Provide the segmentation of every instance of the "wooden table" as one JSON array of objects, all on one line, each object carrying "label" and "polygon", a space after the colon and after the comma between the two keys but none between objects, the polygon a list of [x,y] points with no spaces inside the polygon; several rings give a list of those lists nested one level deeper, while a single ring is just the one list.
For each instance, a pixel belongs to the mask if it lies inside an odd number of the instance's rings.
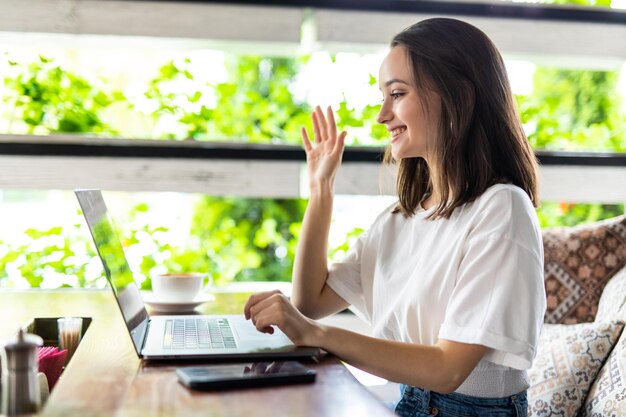
[{"label": "wooden table", "polygon": [[[74,416],[215,416],[226,417],[245,416],[334,417],[373,416],[382,417],[395,415],[360,384],[335,357],[330,356],[317,363],[305,364],[318,372],[315,384],[211,393],[191,391],[178,383],[174,372],[175,364],[147,364],[137,358],[120,313],[110,291],[65,290],[61,291],[33,291],[0,291],[0,341],[5,339],[34,317],[82,316],[94,318],[73,359],[68,365],[40,415],[65,417]],[[216,301],[204,305],[202,313],[239,314],[248,294],[217,294]]]}]

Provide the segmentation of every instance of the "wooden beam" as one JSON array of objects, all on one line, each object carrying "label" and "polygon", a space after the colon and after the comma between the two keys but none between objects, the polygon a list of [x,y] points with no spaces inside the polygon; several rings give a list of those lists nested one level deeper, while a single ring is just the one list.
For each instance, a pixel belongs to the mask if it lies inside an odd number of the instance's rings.
[{"label": "wooden beam", "polygon": [[96,188],[115,191],[165,191],[199,193],[213,195],[282,198],[296,197],[300,195],[300,163],[291,161],[196,160],[169,158],[62,157],[38,156],[0,156],[0,189],[59,189]]},{"label": "wooden beam", "polygon": [[[576,22],[482,17],[457,15],[447,17],[454,17],[475,25],[486,33],[494,42],[502,54],[514,57],[559,58],[572,62],[574,56],[579,59],[578,65],[600,65],[596,62],[600,57],[611,66],[617,66],[626,60],[626,25],[591,22]],[[424,19],[440,16],[434,14],[378,13],[360,11],[318,10],[314,14],[318,29],[318,39],[322,49],[342,49],[336,45],[352,45],[356,48],[368,45],[370,49],[388,45],[394,35],[404,28]]]},{"label": "wooden beam", "polygon": [[[0,155],[0,189],[58,189],[97,188],[114,191],[167,191],[197,193],[212,195],[279,198],[306,197],[308,180],[304,163],[295,161],[227,160],[167,158],[124,158],[108,157]],[[540,195],[543,201],[626,203],[626,166],[541,166],[540,171]],[[336,183],[336,193],[347,195],[394,195],[393,172],[377,163],[344,162],[338,173]]]},{"label": "wooden beam", "polygon": [[179,1],[67,0],[0,0],[0,29],[5,32],[56,33],[82,35],[109,35],[177,38],[239,40],[265,42],[299,42],[303,9],[288,7],[271,7],[230,5],[226,2],[222,4],[205,4]]}]

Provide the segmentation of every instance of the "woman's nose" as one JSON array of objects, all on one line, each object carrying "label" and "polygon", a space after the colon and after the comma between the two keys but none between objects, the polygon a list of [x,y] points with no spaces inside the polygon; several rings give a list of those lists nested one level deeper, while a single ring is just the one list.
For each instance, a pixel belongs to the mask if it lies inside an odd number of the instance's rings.
[{"label": "woman's nose", "polygon": [[388,106],[384,103],[383,103],[379,112],[376,119],[378,123],[383,124],[385,124],[392,119],[392,116],[390,110],[389,112]]}]

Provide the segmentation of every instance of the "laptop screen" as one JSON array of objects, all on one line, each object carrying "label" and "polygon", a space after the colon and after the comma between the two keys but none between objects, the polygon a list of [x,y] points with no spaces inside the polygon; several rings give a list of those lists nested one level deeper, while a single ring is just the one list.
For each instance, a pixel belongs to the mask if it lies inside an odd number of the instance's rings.
[{"label": "laptop screen", "polygon": [[147,328],[149,318],[138,287],[134,281],[132,273],[125,257],[123,249],[108,212],[100,190],[75,190],[79,202],[104,268],[105,274],[110,284],[129,331],[137,353],[141,356],[141,350]]}]

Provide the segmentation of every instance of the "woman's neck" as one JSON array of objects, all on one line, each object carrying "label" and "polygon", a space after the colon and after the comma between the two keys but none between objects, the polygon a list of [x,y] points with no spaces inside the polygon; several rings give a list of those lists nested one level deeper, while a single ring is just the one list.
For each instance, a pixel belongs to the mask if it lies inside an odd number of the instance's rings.
[{"label": "woman's neck", "polygon": [[426,198],[426,199],[422,201],[421,205],[424,210],[427,210],[437,204],[437,203],[433,197],[432,195],[431,195]]}]

